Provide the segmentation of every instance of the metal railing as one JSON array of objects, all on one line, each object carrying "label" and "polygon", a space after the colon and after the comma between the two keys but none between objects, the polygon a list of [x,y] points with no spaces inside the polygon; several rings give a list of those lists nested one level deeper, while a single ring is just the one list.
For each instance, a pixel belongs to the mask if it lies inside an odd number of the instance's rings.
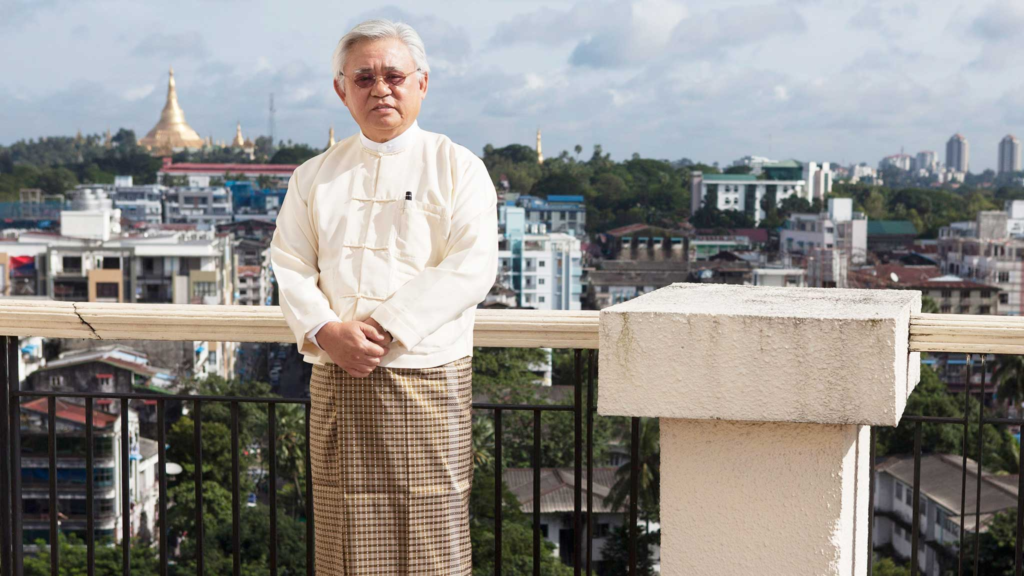
[{"label": "metal railing", "polygon": [[[0,459],[0,576],[21,576],[24,567],[21,465],[21,400],[28,397],[47,398],[48,502],[58,503],[56,411],[57,398],[76,398],[85,403],[86,529],[87,571],[92,576],[95,567],[94,506],[95,444],[93,430],[93,405],[102,398],[120,403],[120,459],[129,462],[129,400],[156,400],[157,446],[159,575],[167,576],[169,566],[166,403],[172,402],[192,403],[193,440],[195,511],[192,537],[196,545],[196,574],[204,574],[204,545],[202,415],[204,405],[226,402],[230,408],[232,504],[231,539],[233,574],[241,574],[240,518],[239,405],[247,403],[266,404],[268,423],[270,542],[268,559],[271,576],[278,575],[277,454],[276,408],[280,403],[305,406],[305,454],[306,574],[314,574],[314,529],[311,463],[308,449],[310,404],[309,399],[135,393],[131,394],[20,390],[18,367],[18,334],[60,337],[174,340],[261,341],[291,341],[290,335],[277,308],[59,303],[0,302],[0,334],[6,352],[0,384],[0,445],[10,457]],[[542,549],[540,521],[541,415],[545,412],[572,412],[574,416],[574,455],[573,568],[576,575],[593,573],[593,441],[597,313],[532,313],[521,311],[479,311],[476,333],[477,346],[574,348],[574,399],[572,404],[522,404],[472,403],[473,410],[492,411],[494,420],[495,482],[495,575],[502,574],[502,415],[511,411],[533,412],[533,574],[540,575]],[[630,495],[628,499],[630,575],[636,575],[638,554],[639,418],[631,419]],[[129,466],[121,466],[122,574],[130,574],[130,542],[131,528]],[[58,514],[49,514],[50,574],[59,574],[60,554]],[[581,544],[584,527],[583,487],[584,453],[587,478],[585,549]],[[583,385],[587,386],[587,406],[583,404]]]}]

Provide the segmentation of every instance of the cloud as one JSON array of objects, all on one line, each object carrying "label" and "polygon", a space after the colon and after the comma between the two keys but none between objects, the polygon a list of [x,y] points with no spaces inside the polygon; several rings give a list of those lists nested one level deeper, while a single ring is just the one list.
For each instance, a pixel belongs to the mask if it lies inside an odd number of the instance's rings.
[{"label": "cloud", "polygon": [[171,34],[147,34],[143,40],[136,45],[131,54],[137,57],[180,61],[184,59],[204,60],[208,53],[204,37],[199,33],[194,31]]},{"label": "cloud", "polygon": [[349,25],[349,29],[366,20],[376,18],[385,18],[393,21],[407,23],[417,31],[424,43],[428,59],[432,69],[436,67],[445,68],[463,64],[472,54],[471,42],[465,29],[428,14],[415,14],[407,12],[396,6],[390,5],[365,12],[352,19]]},{"label": "cloud", "polygon": [[1024,6],[1014,3],[995,2],[987,5],[977,17],[971,21],[966,31],[975,46],[980,40],[981,48],[977,55],[969,64],[969,68],[978,71],[1001,71],[1022,65],[1018,56],[1020,39],[1024,31]]}]

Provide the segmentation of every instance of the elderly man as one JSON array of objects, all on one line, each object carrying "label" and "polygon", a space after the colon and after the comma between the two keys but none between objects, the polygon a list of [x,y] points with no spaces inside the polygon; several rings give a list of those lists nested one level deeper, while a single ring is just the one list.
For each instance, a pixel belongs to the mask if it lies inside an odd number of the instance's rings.
[{"label": "elderly man", "polygon": [[361,130],[299,167],[292,176],[270,248],[282,309],[305,361],[314,364],[311,382],[311,440],[317,573],[325,575],[470,575],[471,569],[468,505],[472,475],[471,444],[471,364],[474,309],[493,285],[497,269],[496,191],[480,158],[442,135],[420,130],[416,120],[428,88],[429,70],[422,40],[409,25],[374,19],[358,25],[340,40],[333,57],[334,89]]}]

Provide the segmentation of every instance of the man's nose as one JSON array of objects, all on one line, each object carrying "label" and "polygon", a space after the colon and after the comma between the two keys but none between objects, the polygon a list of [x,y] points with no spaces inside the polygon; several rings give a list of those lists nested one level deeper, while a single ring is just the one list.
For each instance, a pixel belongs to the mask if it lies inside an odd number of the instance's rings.
[{"label": "man's nose", "polygon": [[[376,77],[371,91],[371,95],[381,98],[393,94],[390,85],[385,81],[383,77]],[[383,85],[383,89],[379,88]]]}]

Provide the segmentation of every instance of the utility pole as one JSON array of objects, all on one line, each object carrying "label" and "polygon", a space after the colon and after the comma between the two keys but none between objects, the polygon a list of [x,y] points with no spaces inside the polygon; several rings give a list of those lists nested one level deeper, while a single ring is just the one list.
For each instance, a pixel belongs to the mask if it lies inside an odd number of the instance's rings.
[{"label": "utility pole", "polygon": [[274,144],[274,131],[275,125],[274,116],[275,112],[274,101],[274,97],[273,93],[270,93],[269,100],[269,114],[268,129],[271,148],[273,148]]}]

